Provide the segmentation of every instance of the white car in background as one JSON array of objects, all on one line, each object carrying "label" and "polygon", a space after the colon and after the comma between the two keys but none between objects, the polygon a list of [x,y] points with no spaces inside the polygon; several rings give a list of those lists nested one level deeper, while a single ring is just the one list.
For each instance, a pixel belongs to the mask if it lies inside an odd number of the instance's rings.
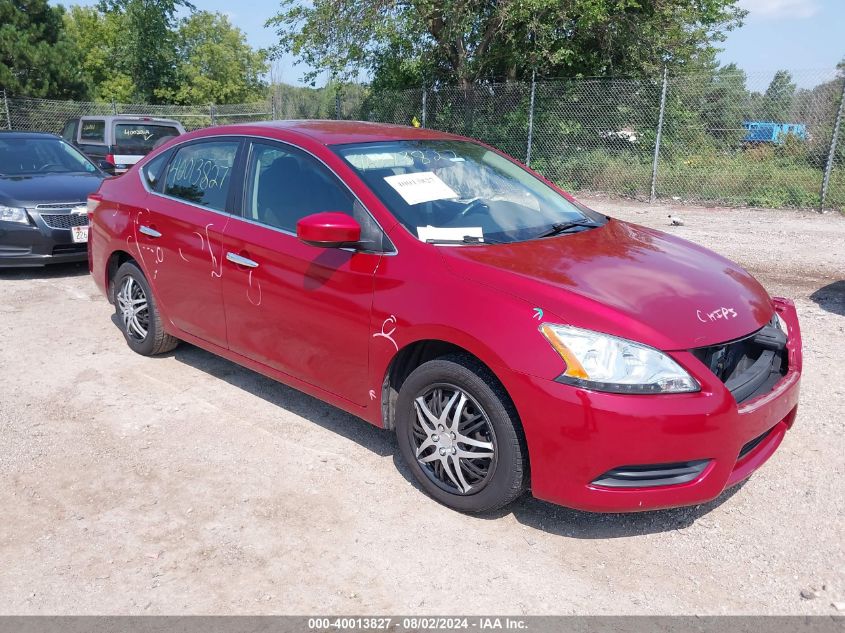
[{"label": "white car in background", "polygon": [[84,116],[67,121],[62,132],[62,137],[82,151],[102,169],[108,173],[117,175],[123,173],[154,149],[170,139],[185,133],[185,128],[176,120],[136,115],[111,115],[107,116]]}]

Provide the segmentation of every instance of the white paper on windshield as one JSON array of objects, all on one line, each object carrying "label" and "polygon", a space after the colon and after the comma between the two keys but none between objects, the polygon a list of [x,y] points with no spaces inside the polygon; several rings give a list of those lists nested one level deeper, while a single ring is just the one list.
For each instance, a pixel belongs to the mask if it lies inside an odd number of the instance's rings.
[{"label": "white paper on windshield", "polygon": [[424,242],[428,240],[438,240],[459,241],[463,240],[466,236],[478,238],[483,242],[483,234],[482,227],[437,227],[429,225],[427,226],[421,226],[417,227],[417,231],[419,239]]},{"label": "white paper on windshield", "polygon": [[457,198],[458,194],[454,191],[433,172],[423,172],[395,175],[384,177],[385,181],[404,199],[407,204],[412,205],[438,200]]}]

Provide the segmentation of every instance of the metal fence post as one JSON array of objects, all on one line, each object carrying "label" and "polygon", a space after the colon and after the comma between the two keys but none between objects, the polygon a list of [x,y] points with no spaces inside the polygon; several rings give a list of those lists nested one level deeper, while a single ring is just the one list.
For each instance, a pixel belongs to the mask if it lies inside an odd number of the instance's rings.
[{"label": "metal fence post", "polygon": [[216,117],[215,108],[213,104],[209,104],[209,109],[211,125],[212,126],[216,125]]},{"label": "metal fence post", "polygon": [[843,85],[833,131],[820,194],[820,201],[819,212],[823,212],[829,184],[830,177],[835,159],[837,145],[837,141],[844,109],[845,105],[845,78],[843,78]]},{"label": "metal fence post", "polygon": [[339,84],[335,90],[335,114],[334,118],[338,121],[341,117],[341,108],[340,89]]},{"label": "metal fence post", "polygon": [[650,196],[649,200],[653,203],[656,198],[656,185],[657,179],[659,154],[662,136],[667,91],[668,79],[667,67],[664,66],[658,123],[656,134],[655,146],[653,160]]},{"label": "metal fence post", "polygon": [[535,94],[536,78],[535,70],[532,70],[532,75],[530,93],[527,142],[525,165],[530,167],[532,148],[533,135],[534,115]]},{"label": "metal fence post", "polygon": [[427,128],[427,87],[424,83],[422,91],[422,119],[421,124],[422,128]]},{"label": "metal fence post", "polygon": [[271,95],[271,112],[272,120],[277,120],[276,97],[275,93]]},{"label": "metal fence post", "polygon": [[2,92],[4,107],[5,114],[6,118],[6,126],[8,130],[12,129],[10,113],[8,102],[7,94],[4,88]]},{"label": "metal fence post", "polygon": [[117,115],[117,112],[116,103],[113,99],[111,102],[112,113],[113,115]]}]

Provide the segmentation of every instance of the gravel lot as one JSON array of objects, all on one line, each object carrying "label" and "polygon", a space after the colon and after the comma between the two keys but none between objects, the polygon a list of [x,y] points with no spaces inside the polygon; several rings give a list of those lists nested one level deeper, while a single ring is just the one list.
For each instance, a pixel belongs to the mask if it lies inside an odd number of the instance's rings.
[{"label": "gravel lot", "polygon": [[[441,507],[418,490],[401,464],[393,436],[295,391],[185,344],[165,357],[149,359],[130,353],[84,266],[0,272],[0,508],[0,614],[370,613],[461,614],[717,614],[721,613],[834,614],[845,608],[845,506],[843,424],[845,405],[845,217],[815,213],[656,206],[586,196],[584,202],[618,217],[662,228],[712,248],[742,263],[774,293],[795,298],[802,321],[806,370],[798,422],[772,460],[747,483],[706,506],[641,514],[599,515],[572,511],[524,497],[508,511],[484,518],[464,516]],[[668,214],[681,215],[685,226],[669,227]]]}]

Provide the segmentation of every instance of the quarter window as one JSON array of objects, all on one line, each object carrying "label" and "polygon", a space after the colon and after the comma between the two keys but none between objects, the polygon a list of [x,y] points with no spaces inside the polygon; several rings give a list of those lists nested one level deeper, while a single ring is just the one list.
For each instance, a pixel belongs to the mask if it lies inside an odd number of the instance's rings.
[{"label": "quarter window", "polygon": [[159,189],[158,185],[160,181],[165,166],[170,155],[169,150],[152,159],[144,165],[142,170],[149,187],[155,190]]},{"label": "quarter window", "polygon": [[176,153],[168,168],[164,191],[165,194],[217,210],[225,211],[231,179],[231,172],[239,144],[239,141],[214,141],[196,143],[181,147]]},{"label": "quarter window", "polygon": [[76,142],[75,134],[76,130],[76,121],[69,121],[65,126],[62,133],[62,138],[68,142],[72,143]]}]

